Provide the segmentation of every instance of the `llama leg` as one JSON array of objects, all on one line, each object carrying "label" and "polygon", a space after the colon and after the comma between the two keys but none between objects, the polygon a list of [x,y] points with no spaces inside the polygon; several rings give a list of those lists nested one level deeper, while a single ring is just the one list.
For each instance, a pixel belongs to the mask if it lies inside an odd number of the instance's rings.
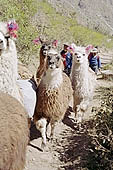
[{"label": "llama leg", "polygon": [[77,112],[77,106],[74,105],[73,108],[75,114],[75,118],[76,118]]},{"label": "llama leg", "polygon": [[46,127],[46,137],[49,142],[50,138],[48,137],[48,133],[50,126],[49,127],[49,122],[47,122]]},{"label": "llama leg", "polygon": [[87,110],[89,103],[90,102],[86,99],[82,101],[80,105],[81,110],[84,112]]},{"label": "llama leg", "polygon": [[41,148],[44,148],[46,145],[46,128],[44,127],[45,128],[41,128],[40,130],[42,137],[42,141]]},{"label": "llama leg", "polygon": [[55,122],[53,120],[51,123],[51,132],[50,137],[52,141],[53,139],[54,132],[55,126]]},{"label": "llama leg", "polygon": [[36,122],[36,127],[40,132],[42,136],[42,143],[41,147],[44,148],[46,145],[46,128],[47,122],[45,118],[43,118],[39,120]]},{"label": "llama leg", "polygon": [[79,105],[76,107],[77,111],[76,109],[77,113],[76,115],[77,123],[81,123],[82,121],[82,113],[80,105]]},{"label": "llama leg", "polygon": [[75,114],[75,118],[76,118],[77,112],[77,107],[78,103],[76,98],[75,100],[75,96],[73,94],[73,109]]}]

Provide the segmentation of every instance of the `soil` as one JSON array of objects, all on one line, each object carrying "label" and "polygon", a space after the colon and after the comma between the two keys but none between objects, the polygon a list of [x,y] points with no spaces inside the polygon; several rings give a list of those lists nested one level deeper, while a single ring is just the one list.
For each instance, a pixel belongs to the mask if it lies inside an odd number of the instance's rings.
[{"label": "soil", "polygon": [[[87,170],[87,168],[86,164],[89,151],[88,151],[90,139],[90,137],[87,132],[88,130],[88,121],[93,118],[94,114],[94,112],[92,112],[92,109],[97,107],[100,106],[100,102],[101,102],[100,98],[101,92],[102,87],[113,87],[113,81],[110,81],[101,79],[101,75],[97,81],[97,89],[95,90],[95,94],[92,101],[91,100],[91,104],[86,113],[84,116],[84,126],[79,131],[79,127],[76,122],[74,113],[69,110],[66,114],[62,122],[58,123],[55,129],[54,138],[55,139],[51,142],[52,141],[47,141],[47,145],[45,149],[43,151],[41,148],[41,138],[40,134],[36,129],[34,124],[32,123],[30,134],[30,143],[27,148],[26,161],[25,169],[23,170]],[[49,136],[50,129],[49,128],[48,135]]]}]

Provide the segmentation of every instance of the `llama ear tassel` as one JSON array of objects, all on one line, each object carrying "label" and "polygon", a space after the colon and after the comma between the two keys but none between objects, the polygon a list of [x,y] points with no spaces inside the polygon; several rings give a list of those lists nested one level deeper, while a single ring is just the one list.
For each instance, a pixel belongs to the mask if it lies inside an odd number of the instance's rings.
[{"label": "llama ear tassel", "polygon": [[17,32],[19,28],[19,27],[15,20],[12,20],[7,23],[7,28],[9,33],[11,37],[16,38],[17,38]]},{"label": "llama ear tassel", "polygon": [[40,41],[40,38],[39,37],[35,39],[34,38],[33,42],[35,45],[39,45]]}]

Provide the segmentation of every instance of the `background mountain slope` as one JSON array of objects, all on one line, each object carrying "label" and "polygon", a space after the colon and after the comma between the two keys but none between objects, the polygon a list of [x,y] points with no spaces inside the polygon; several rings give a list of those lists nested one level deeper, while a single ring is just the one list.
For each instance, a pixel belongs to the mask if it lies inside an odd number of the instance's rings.
[{"label": "background mountain slope", "polygon": [[75,11],[77,20],[78,23],[93,29],[97,31],[99,31],[103,33],[112,35],[113,33],[113,0],[77,0],[68,0],[70,1],[64,0],[48,0],[49,4],[50,2],[55,9],[56,7],[56,10],[62,12],[62,13],[68,15],[66,16],[71,16]]}]

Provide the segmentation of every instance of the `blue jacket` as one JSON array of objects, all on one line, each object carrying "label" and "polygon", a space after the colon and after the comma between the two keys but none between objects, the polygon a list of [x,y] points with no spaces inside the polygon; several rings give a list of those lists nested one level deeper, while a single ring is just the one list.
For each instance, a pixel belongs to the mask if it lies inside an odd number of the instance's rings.
[{"label": "blue jacket", "polygon": [[69,68],[69,70],[72,66],[72,55],[69,51],[66,55],[66,68]]},{"label": "blue jacket", "polygon": [[88,57],[89,62],[89,66],[92,67],[98,66],[96,67],[100,68],[101,66],[101,64],[100,57],[96,55],[94,57],[92,53],[90,53]]}]

